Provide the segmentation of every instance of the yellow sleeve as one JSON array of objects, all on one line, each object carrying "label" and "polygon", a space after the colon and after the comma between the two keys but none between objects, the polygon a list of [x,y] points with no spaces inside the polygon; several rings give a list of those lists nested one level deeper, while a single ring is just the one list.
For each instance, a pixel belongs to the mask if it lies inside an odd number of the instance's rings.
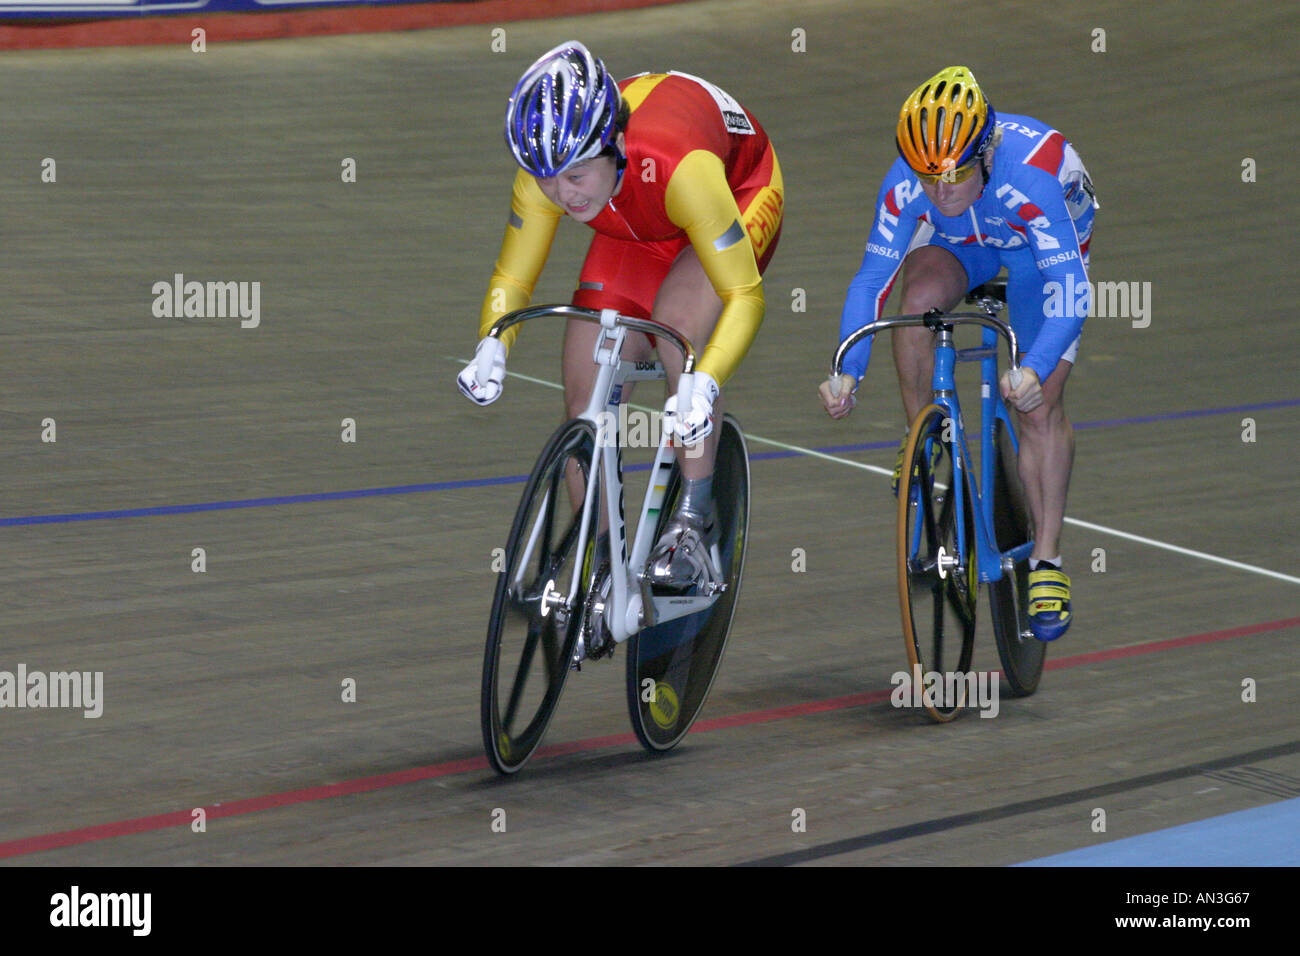
[{"label": "yellow sleeve", "polygon": [[733,374],[754,340],[764,316],[765,304],[761,279],[753,249],[728,182],[721,158],[706,150],[694,150],[681,160],[666,188],[666,211],[671,221],[685,230],[716,293],[724,304],[720,317],[696,368],[709,374],[721,385]]},{"label": "yellow sleeve", "polygon": [[[527,306],[545,263],[563,210],[545,197],[533,176],[521,169],[517,174],[513,185],[510,217],[480,314],[479,337],[485,336],[495,321],[510,312]],[[501,338],[508,351],[520,331],[517,326],[507,331]]]}]

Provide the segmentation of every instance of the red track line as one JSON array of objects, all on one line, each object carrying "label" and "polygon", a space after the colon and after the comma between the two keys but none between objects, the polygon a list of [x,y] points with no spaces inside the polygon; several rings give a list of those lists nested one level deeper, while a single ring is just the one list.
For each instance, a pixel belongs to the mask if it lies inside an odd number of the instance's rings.
[{"label": "red track line", "polygon": [[54,23],[36,21],[0,26],[0,49],[16,49],[160,44],[175,44],[189,48],[195,27],[204,28],[207,43],[325,35],[423,29],[588,14],[675,3],[684,0],[480,0],[476,2],[422,3],[249,13],[206,13],[199,11],[178,14]]},{"label": "red track line", "polygon": [[1182,647],[1291,628],[1300,626],[1300,616],[1286,619],[1229,629],[1140,644],[1077,655],[1045,663],[1045,669],[1050,670],[1087,664],[1150,653]]},{"label": "red track line", "polygon": [[[367,792],[442,777],[484,770],[489,766],[485,757],[474,757],[372,776],[203,807],[208,820],[252,813],[301,803]],[[82,844],[119,836],[190,825],[193,810],[178,811],[0,842],[0,859]],[[1300,627],[1300,616],[1274,621],[1066,657],[1049,662],[1047,669],[1060,669],[1291,628]],[[860,706],[888,698],[893,691],[881,690],[698,721],[692,734],[756,724]],[[627,733],[561,743],[540,748],[535,759],[628,745],[634,741],[634,735]]]}]

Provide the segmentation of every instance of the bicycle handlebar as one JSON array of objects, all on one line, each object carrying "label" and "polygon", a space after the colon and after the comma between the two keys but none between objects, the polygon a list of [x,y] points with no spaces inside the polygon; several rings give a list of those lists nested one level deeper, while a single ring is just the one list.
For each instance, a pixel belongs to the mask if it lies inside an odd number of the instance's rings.
[{"label": "bicycle handlebar", "polygon": [[683,355],[683,377],[693,373],[696,360],[694,348],[686,338],[670,327],[654,320],[625,316],[611,309],[602,311],[569,305],[554,304],[531,306],[508,313],[496,321],[488,332],[488,336],[499,339],[503,332],[513,326],[529,320],[549,315],[563,316],[597,324],[609,329],[619,326],[635,331],[665,339],[672,343]]},{"label": "bicycle handlebar", "polygon": [[853,333],[838,346],[832,362],[831,375],[835,380],[841,375],[844,358],[853,347],[866,338],[887,329],[901,327],[924,326],[937,333],[945,326],[961,324],[977,324],[998,332],[1007,341],[1013,383],[1018,378],[1019,366],[1017,357],[1019,353],[1017,336],[1009,323],[995,316],[984,313],[944,313],[936,309],[924,314],[902,315],[869,323]]}]

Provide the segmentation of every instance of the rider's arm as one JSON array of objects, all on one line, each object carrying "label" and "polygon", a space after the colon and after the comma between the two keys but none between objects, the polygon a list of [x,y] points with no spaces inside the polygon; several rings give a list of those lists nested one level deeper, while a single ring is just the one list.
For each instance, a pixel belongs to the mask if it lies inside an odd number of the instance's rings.
[{"label": "rider's arm", "polygon": [[1018,171],[1011,182],[1014,187],[1030,199],[1014,213],[1016,225],[1023,227],[1043,284],[1044,323],[1035,339],[1028,347],[1023,364],[1033,369],[1044,383],[1080,331],[1091,306],[1091,291],[1075,226],[1066,206],[1060,184],[1055,177],[1041,170],[1025,167]]},{"label": "rider's arm", "polygon": [[[906,174],[900,159],[889,171],[877,195],[876,214],[860,267],[850,284],[841,316],[840,341],[867,324],[880,318],[916,227],[917,196],[923,196],[919,183]],[[845,358],[842,370],[860,381],[869,363],[872,341],[869,337],[854,347]]]},{"label": "rider's arm", "polygon": [[[479,337],[485,336],[495,321],[510,312],[527,306],[546,260],[563,210],[545,197],[533,176],[520,169],[514,181],[510,217],[480,314]],[[508,350],[517,335],[519,327],[515,326],[503,334],[502,340]]]},{"label": "rider's arm", "polygon": [[710,375],[721,386],[734,373],[753,341],[764,316],[765,304],[761,279],[752,244],[744,228],[736,201],[728,184],[723,163],[715,153],[697,149],[680,160],[666,188],[665,209],[670,220],[686,232],[717,295],[723,301],[723,309],[713,333],[696,368]]}]

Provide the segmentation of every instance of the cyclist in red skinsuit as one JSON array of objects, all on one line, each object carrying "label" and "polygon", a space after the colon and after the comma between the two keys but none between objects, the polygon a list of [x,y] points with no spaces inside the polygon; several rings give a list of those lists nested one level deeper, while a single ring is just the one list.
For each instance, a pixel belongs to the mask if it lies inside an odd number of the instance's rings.
[{"label": "cyclist in red skinsuit", "polygon": [[[510,221],[480,315],[480,336],[502,315],[528,304],[560,220],[566,214],[596,230],[573,300],[576,305],[654,318],[679,330],[701,350],[691,407],[674,416],[686,494],[653,554],[656,581],[682,587],[709,575],[706,540],[711,528],[711,483],[716,437],[711,434],[720,387],[735,370],[752,342],[764,313],[761,275],[777,245],[783,209],[783,181],[772,146],[758,122],[730,95],[698,78],[676,73],[636,75],[609,89],[608,103],[589,103],[604,69],[580,44],[570,42],[547,54],[523,76],[507,116],[507,139],[522,167],[514,182]],[[564,140],[574,111],[569,105],[536,107],[534,98],[516,107],[517,98],[537,96],[529,78],[563,58],[582,64],[577,74],[564,64],[554,90],[543,90],[558,100],[576,87],[587,90],[584,108],[600,114],[591,134],[579,133],[567,155],[551,155],[554,143]],[[564,360],[566,403],[569,416],[582,412],[595,377],[591,356],[597,328],[574,320],[566,328]],[[499,344],[486,337],[479,347],[497,349],[489,381],[477,381],[474,362],[459,377],[462,393],[483,405],[499,396],[512,328]],[[648,359],[654,343],[634,332],[625,347],[625,358]],[[663,353],[673,408],[681,360],[673,349]],[[705,443],[707,454],[685,454],[681,444]]]},{"label": "cyclist in red skinsuit", "polygon": [[[589,223],[597,231],[581,275],[574,303],[592,308],[615,307],[635,315],[649,316],[660,284],[679,253],[692,246],[725,307],[700,365],[721,383],[733,372],[751,343],[764,311],[759,277],[776,247],[781,221],[783,190],[775,154],[760,124],[746,113],[724,114],[704,82],[676,74],[651,74],[624,80],[619,86],[632,111],[625,136],[627,166],[622,187]],[[622,266],[636,263],[638,271],[625,275]],[[747,234],[751,251],[737,243]]]}]

